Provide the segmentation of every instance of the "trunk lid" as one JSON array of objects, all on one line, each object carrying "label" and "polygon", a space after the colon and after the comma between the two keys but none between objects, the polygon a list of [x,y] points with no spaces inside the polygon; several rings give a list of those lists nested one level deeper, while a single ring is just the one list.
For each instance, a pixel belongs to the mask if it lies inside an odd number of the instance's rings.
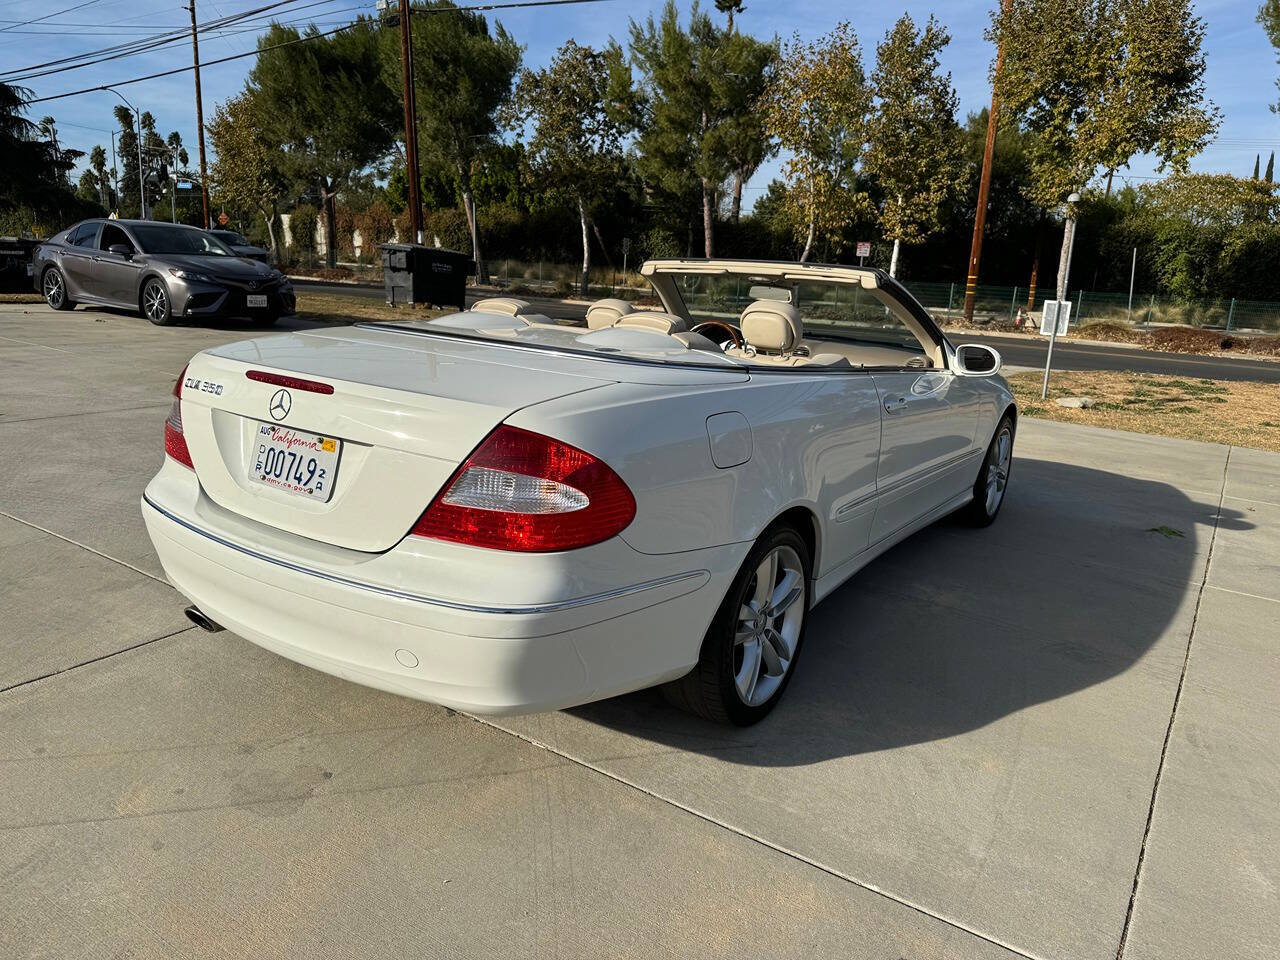
[{"label": "trunk lid", "polygon": [[[229,344],[196,355],[187,369],[181,400],[184,433],[203,491],[220,506],[264,524],[349,549],[381,553],[400,541],[459,464],[496,425],[518,410],[537,403],[616,382],[626,365],[594,363],[532,350],[383,330],[345,328],[317,333],[293,334]],[[248,479],[263,423],[342,441],[328,503],[262,485]],[[331,395],[247,378],[249,370],[310,379],[333,387]],[[290,403],[284,416],[271,415],[272,400],[281,389],[287,389]]]}]

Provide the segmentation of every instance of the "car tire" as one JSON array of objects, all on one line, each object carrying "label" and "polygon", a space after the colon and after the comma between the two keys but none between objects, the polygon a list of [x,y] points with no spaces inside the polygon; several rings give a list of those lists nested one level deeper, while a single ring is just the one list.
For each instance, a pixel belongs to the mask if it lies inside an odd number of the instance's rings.
[{"label": "car tire", "polygon": [[41,281],[41,291],[47,304],[53,309],[63,311],[75,309],[76,303],[70,298],[65,277],[57,267],[50,267],[43,273]]},{"label": "car tire", "polygon": [[970,525],[977,527],[989,526],[997,517],[1004,501],[1011,471],[1013,447],[1016,431],[1013,417],[1006,413],[999,422],[991,440],[974,484],[972,501],[959,511],[961,518]]},{"label": "car tire", "polygon": [[171,323],[173,319],[171,303],[167,289],[163,281],[156,277],[152,277],[145,282],[142,289],[140,299],[140,309],[143,316],[155,325],[166,325]]},{"label": "car tire", "polygon": [[810,551],[803,538],[789,526],[775,526],[766,531],[751,550],[725,596],[703,640],[698,663],[688,675],[663,685],[663,694],[673,705],[709,720],[746,726],[764,719],[781,698],[795,670],[809,615],[811,564]]}]

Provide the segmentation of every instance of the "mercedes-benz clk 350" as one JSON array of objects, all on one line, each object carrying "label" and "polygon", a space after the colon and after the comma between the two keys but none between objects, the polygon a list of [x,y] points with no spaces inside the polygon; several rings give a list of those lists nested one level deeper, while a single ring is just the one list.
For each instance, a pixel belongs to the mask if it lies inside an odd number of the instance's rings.
[{"label": "mercedes-benz clk 350", "polygon": [[977,526],[994,521],[1007,491],[1017,414],[995,350],[976,344],[952,346],[925,309],[884,272],[840,266],[718,260],[648,261],[641,270],[654,289],[646,303],[607,298],[589,305],[584,323],[551,320],[522,300],[490,297],[449,316],[329,328],[249,340],[201,351],[180,374],[164,430],[165,462],[142,496],[146,525],[169,580],[192,602],[188,616],[209,630],[224,627],[284,657],[359,683],[477,713],[524,712],[565,707],[659,684],[674,703],[710,719],[748,725],[774,708],[795,672],[811,610],[869,561],[908,535],[955,511]]}]

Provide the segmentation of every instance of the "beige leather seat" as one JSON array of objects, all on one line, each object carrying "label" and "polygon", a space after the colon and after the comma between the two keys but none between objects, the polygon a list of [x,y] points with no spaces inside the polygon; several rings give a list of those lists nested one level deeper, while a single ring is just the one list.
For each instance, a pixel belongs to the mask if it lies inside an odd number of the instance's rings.
[{"label": "beige leather seat", "polygon": [[652,330],[669,335],[686,332],[687,324],[683,319],[677,316],[656,311],[633,311],[624,315],[616,322],[615,326],[637,328]]},{"label": "beige leather seat", "polygon": [[728,348],[725,354],[761,363],[796,365],[809,362],[809,356],[794,354],[803,341],[803,327],[799,311],[790,303],[768,300],[757,300],[747,306],[740,318],[740,328],[746,346]]},{"label": "beige leather seat", "polygon": [[527,301],[515,298],[501,297],[494,297],[478,300],[472,305],[471,310],[481,312],[502,314],[515,317],[523,316],[529,313],[530,305]]},{"label": "beige leather seat", "polygon": [[625,300],[614,298],[606,298],[593,303],[588,309],[586,315],[587,326],[591,329],[601,329],[615,325],[625,316],[635,312],[632,304]]}]

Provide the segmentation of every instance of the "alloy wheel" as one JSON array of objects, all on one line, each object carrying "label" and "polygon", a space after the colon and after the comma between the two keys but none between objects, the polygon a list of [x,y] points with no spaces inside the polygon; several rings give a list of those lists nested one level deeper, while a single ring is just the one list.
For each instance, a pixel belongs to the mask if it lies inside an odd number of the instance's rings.
[{"label": "alloy wheel", "polygon": [[43,292],[47,303],[55,309],[60,308],[64,300],[66,294],[64,282],[60,273],[56,270],[51,269],[45,273],[43,284]]},{"label": "alloy wheel", "polygon": [[735,688],[740,699],[746,706],[758,706],[771,698],[785,678],[795,656],[806,607],[805,600],[806,581],[800,557],[792,547],[784,544],[776,547],[763,557],[753,576],[740,609],[735,637],[732,666]]},{"label": "alloy wheel", "polygon": [[161,323],[165,321],[169,314],[167,295],[162,284],[153,280],[146,288],[143,297],[143,304],[144,312],[148,319],[155,323]]},{"label": "alloy wheel", "polygon": [[1007,424],[1001,430],[996,438],[987,471],[986,486],[986,511],[989,517],[994,515],[1001,504],[1007,485],[1011,462],[1012,434],[1011,428]]}]

